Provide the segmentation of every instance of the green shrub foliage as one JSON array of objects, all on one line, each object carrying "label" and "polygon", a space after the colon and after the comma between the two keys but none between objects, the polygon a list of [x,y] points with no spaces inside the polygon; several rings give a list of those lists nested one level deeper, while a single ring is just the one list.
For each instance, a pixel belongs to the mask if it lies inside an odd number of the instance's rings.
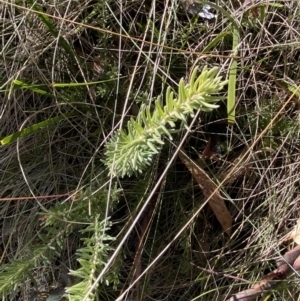
[{"label": "green shrub foliage", "polygon": [[175,122],[182,121],[186,129],[188,129],[187,118],[194,116],[194,111],[199,110],[209,112],[218,107],[215,103],[222,98],[218,94],[226,83],[217,76],[218,69],[214,68],[208,71],[205,67],[199,76],[197,76],[199,69],[195,68],[188,83],[186,85],[183,79],[180,79],[177,96],[169,86],[165,97],[165,106],[162,106],[162,102],[160,98],[156,98],[154,111],[152,113],[149,106],[142,105],[136,119],[131,118],[127,124],[127,129],[120,129],[113,135],[105,147],[106,158],[105,162],[108,167],[112,175],[122,177],[126,175],[130,176],[137,172],[142,173],[151,163],[154,155],[158,153],[164,143],[163,136],[167,136],[169,139],[173,139],[171,135],[175,130]]}]

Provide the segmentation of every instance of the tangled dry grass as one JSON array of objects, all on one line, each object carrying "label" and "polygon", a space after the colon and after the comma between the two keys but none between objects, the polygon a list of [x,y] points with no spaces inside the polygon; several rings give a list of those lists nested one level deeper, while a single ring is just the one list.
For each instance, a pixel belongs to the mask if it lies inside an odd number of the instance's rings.
[{"label": "tangled dry grass", "polygon": [[[1,183],[0,225],[1,229],[1,262],[2,266],[24,256],[35,240],[44,214],[57,203],[70,202],[70,197],[87,187],[96,187],[99,174],[108,174],[102,163],[104,143],[118,125],[135,116],[141,103],[149,103],[170,85],[175,87],[181,77],[187,78],[193,66],[219,67],[224,78],[228,77],[232,48],[232,30],[236,25],[240,32],[236,94],[236,124],[230,127],[226,122],[227,115],[225,102],[211,115],[201,113],[185,143],[185,147],[192,158],[200,157],[209,139],[217,140],[216,146],[225,142],[227,149],[220,158],[207,158],[205,169],[215,183],[220,183],[231,171],[233,176],[219,189],[234,220],[231,238],[225,235],[209,206],[205,206],[176,240],[173,240],[205,200],[201,191],[179,159],[168,169],[163,183],[158,189],[137,227],[130,235],[115,262],[119,267],[119,284],[116,288],[108,287],[100,298],[115,301],[140,274],[131,270],[139,257],[141,272],[158,260],[123,299],[125,300],[226,300],[231,295],[252,285],[263,275],[274,269],[274,260],[294,246],[281,240],[299,217],[300,136],[299,93],[292,94],[299,85],[300,71],[300,5],[298,1],[264,1],[247,5],[237,2],[218,1],[217,5],[227,11],[235,23],[220,11],[216,11],[218,18],[211,20],[197,19],[186,12],[186,3],[175,1],[85,1],[41,2],[38,6],[29,0],[21,3],[0,1],[1,48],[0,52],[1,120],[0,139],[23,129],[58,116],[73,115],[0,147]],[[117,185],[124,190],[112,218],[114,225],[112,233],[116,238],[116,247],[165,168],[176,147],[168,142],[151,169],[139,177],[120,179]],[[77,265],[75,252],[81,245],[75,234],[66,241],[60,257],[55,261],[32,269],[38,288],[42,287],[43,275],[54,274],[61,264],[73,269]],[[299,300],[299,286],[295,272],[278,290],[271,293],[273,300]],[[27,278],[11,296],[9,300],[26,300],[33,283]],[[288,102],[277,120],[271,119]],[[46,280],[49,287],[55,286],[55,278]],[[266,127],[270,128],[260,140],[259,135]],[[254,143],[255,147],[236,165]],[[149,221],[144,226],[142,219]]]}]

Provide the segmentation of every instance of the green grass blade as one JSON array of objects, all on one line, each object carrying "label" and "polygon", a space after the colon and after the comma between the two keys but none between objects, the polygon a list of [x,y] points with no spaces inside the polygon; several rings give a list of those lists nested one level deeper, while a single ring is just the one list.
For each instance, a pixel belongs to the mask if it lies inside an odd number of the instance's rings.
[{"label": "green grass blade", "polygon": [[298,97],[300,97],[300,92],[297,88],[297,85],[293,84],[290,83],[284,80],[278,80],[276,81],[286,89]]},{"label": "green grass blade", "polygon": [[44,85],[33,85],[25,83],[22,81],[18,80],[14,80],[13,83],[14,85],[24,89],[27,89],[39,94],[47,96],[54,97],[53,95],[44,90],[39,87],[43,86],[44,88]]},{"label": "green grass blade", "polygon": [[59,88],[76,87],[85,86],[94,85],[102,83],[106,83],[115,81],[120,79],[125,78],[125,76],[121,76],[119,77],[115,79],[115,78],[104,80],[91,82],[73,83],[54,83],[51,85],[53,89],[54,88]]},{"label": "green grass blade", "polygon": [[158,41],[160,34],[159,30],[155,27],[155,26],[154,22],[151,20],[147,21],[149,22],[149,25],[153,30],[154,35]]},{"label": "green grass blade", "polygon": [[228,32],[223,32],[221,33],[214,38],[203,50],[203,53],[210,51],[216,44],[226,36],[230,33]]},{"label": "green grass blade", "polygon": [[78,59],[74,53],[74,52],[66,39],[65,39],[61,36],[59,36],[59,32],[55,26],[53,24],[48,16],[44,14],[42,9],[38,4],[31,0],[27,0],[27,2],[31,5],[32,9],[39,12],[38,15],[41,21],[50,33],[56,38],[60,37],[59,38],[59,44],[63,47],[67,54],[69,54],[74,61],[78,61]]},{"label": "green grass blade", "polygon": [[53,124],[65,119],[68,117],[74,116],[78,114],[78,112],[72,112],[64,115],[58,116],[57,116],[33,125],[23,129],[8,136],[0,140],[0,144],[2,145],[6,145],[15,141],[19,138],[33,133]]},{"label": "green grass blade", "polygon": [[[235,116],[236,96],[236,88],[237,68],[237,60],[233,57],[229,71],[228,91],[227,106],[227,111],[228,123],[231,124],[235,124]],[[233,26],[233,37],[232,48],[233,50],[232,55],[235,56],[237,55],[238,49],[237,49],[239,41],[239,34],[237,30]]]}]

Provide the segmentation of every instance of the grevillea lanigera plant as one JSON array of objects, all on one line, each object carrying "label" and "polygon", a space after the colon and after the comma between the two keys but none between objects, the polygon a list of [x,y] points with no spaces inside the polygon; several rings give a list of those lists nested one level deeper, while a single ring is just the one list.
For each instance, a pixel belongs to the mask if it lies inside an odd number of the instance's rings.
[{"label": "grevillea lanigera plant", "polygon": [[188,128],[187,117],[193,117],[196,110],[200,110],[208,112],[219,106],[215,103],[223,97],[217,95],[228,81],[222,81],[221,77],[217,76],[218,69],[216,68],[209,70],[205,67],[198,76],[198,68],[195,68],[187,85],[182,78],[180,81],[177,95],[176,96],[170,87],[168,87],[165,98],[165,104],[163,107],[161,97],[157,98],[155,102],[155,108],[150,110],[150,106],[142,105],[136,119],[130,119],[127,124],[127,129],[119,129],[110,139],[105,146],[105,153],[106,157],[105,162],[109,169],[112,175],[122,177],[126,175],[130,176],[134,173],[139,172],[143,172],[147,166],[151,164],[154,155],[158,153],[164,143],[162,139],[164,135],[171,139],[171,135],[175,130],[175,122],[182,121],[185,127]]}]

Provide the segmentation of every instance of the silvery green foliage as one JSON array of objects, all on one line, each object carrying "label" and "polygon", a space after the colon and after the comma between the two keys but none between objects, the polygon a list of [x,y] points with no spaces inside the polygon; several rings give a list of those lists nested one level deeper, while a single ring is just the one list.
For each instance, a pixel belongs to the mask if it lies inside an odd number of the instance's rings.
[{"label": "silvery green foliage", "polygon": [[130,176],[137,172],[143,172],[151,163],[154,155],[158,153],[164,143],[162,139],[165,136],[172,140],[171,134],[175,131],[175,122],[182,121],[186,128],[188,128],[187,117],[193,117],[196,110],[200,110],[208,112],[219,106],[214,103],[223,97],[213,96],[220,91],[226,83],[226,81],[221,81],[221,77],[216,76],[218,69],[216,68],[209,70],[205,67],[199,76],[197,67],[193,72],[189,82],[185,84],[183,79],[180,79],[177,98],[169,86],[166,92],[165,105],[163,108],[159,97],[155,102],[155,108],[151,114],[149,106],[142,105],[136,120],[132,118],[128,121],[127,130],[122,129],[117,131],[105,145],[106,164],[109,168],[111,174],[115,176]]},{"label": "silvery green foliage", "polygon": [[[109,244],[115,239],[107,234],[111,226],[111,222],[107,220],[99,221],[99,216],[96,216],[93,223],[92,223],[85,229],[79,231],[84,234],[89,233],[93,233],[91,237],[89,234],[83,240],[83,247],[77,251],[78,261],[80,265],[79,269],[70,271],[70,275],[80,280],[78,282],[66,288],[66,295],[70,301],[81,301],[83,300],[99,274],[107,262],[109,254],[113,249]],[[98,285],[95,291],[94,291],[88,295],[86,300],[91,301],[100,300],[95,296],[101,294],[101,289]],[[105,284],[108,285],[112,284],[117,285],[118,283],[118,275],[110,272],[111,277],[105,279]]]}]

